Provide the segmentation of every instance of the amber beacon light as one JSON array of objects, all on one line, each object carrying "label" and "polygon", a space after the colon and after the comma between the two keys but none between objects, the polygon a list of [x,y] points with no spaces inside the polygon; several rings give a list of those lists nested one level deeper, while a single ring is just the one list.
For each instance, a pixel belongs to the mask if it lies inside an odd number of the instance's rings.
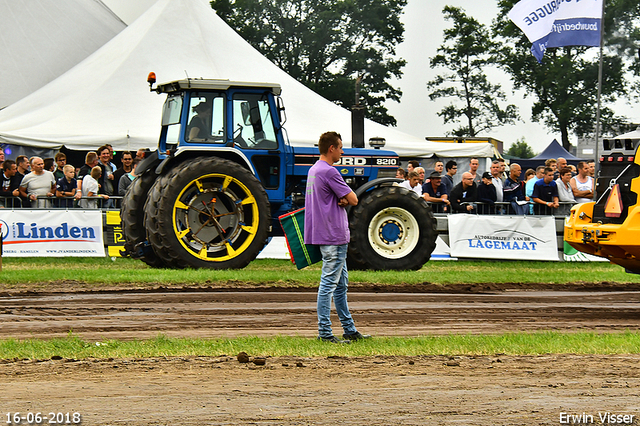
[{"label": "amber beacon light", "polygon": [[154,72],[150,72],[148,75],[147,81],[149,84],[151,90],[153,90],[153,86],[156,82],[156,75]]}]

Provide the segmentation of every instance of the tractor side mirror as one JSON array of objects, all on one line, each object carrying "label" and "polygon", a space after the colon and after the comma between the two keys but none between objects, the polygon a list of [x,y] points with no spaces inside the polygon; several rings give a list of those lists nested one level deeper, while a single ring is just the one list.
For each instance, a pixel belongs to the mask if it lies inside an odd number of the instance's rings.
[{"label": "tractor side mirror", "polygon": [[283,126],[287,119],[286,114],[284,103],[281,97],[277,97],[277,110],[280,123],[281,126]]}]

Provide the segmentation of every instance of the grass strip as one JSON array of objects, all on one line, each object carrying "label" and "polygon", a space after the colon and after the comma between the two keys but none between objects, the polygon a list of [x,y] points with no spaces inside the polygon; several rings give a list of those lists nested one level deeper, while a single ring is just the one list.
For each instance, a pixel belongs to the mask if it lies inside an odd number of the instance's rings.
[{"label": "grass strip", "polygon": [[498,335],[461,335],[431,336],[404,338],[400,337],[375,337],[370,340],[356,342],[349,345],[339,345],[322,342],[308,338],[283,336],[271,337],[249,337],[206,339],[171,338],[161,335],[153,339],[128,341],[112,340],[89,342],[71,334],[67,338],[45,340],[33,339],[23,340],[9,339],[0,341],[0,359],[48,359],[55,356],[74,359],[97,358],[137,358],[187,356],[234,356],[243,350],[251,356],[281,356],[314,357],[336,356],[353,357],[357,356],[484,355],[504,354],[510,355],[573,354],[640,354],[640,332],[625,331],[620,333],[600,333],[590,332],[570,333],[548,332],[524,333],[510,333]]},{"label": "grass strip", "polygon": [[[316,286],[320,277],[320,263],[299,271],[288,260],[258,259],[242,270],[228,270],[190,269],[178,270],[150,268],[142,262],[133,259],[87,258],[5,258],[0,276],[0,288],[22,287],[26,285],[68,282],[79,282],[97,286],[120,284],[161,285],[240,285],[265,284],[278,287],[301,286]],[[509,261],[486,261],[430,261],[418,271],[350,271],[350,281],[385,285],[430,283],[437,284],[528,283],[570,283],[574,282],[591,283],[609,282],[640,283],[640,275],[625,273],[622,267],[602,262],[583,263],[565,262]]]}]

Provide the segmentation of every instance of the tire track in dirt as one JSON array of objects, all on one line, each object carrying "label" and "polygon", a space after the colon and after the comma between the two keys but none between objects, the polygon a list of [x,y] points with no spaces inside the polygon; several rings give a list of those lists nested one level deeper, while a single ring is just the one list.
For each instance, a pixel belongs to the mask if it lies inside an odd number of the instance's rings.
[{"label": "tire track in dirt", "polygon": [[[211,337],[245,335],[265,336],[283,334],[313,337],[316,329],[315,293],[305,290],[280,292],[216,291],[164,292],[153,291],[60,293],[7,295],[0,298],[0,338],[50,337],[63,336],[70,331],[86,339],[118,338],[123,339],[153,337],[160,333],[177,337]],[[350,308],[359,327],[366,332],[381,336],[409,336],[456,333],[499,333],[508,331],[563,330],[614,330],[637,329],[640,316],[640,293],[613,291],[598,292],[538,291],[505,291],[490,293],[455,294],[437,293],[374,293],[354,292],[349,295]],[[333,326],[339,326],[336,318]]]}]

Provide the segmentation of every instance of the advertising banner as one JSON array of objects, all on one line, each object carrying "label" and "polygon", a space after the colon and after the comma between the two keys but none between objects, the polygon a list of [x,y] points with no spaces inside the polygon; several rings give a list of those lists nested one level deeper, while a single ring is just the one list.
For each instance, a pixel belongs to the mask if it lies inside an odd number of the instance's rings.
[{"label": "advertising banner", "polygon": [[600,46],[600,36],[603,0],[522,0],[515,5],[508,14],[509,18],[521,29],[532,43],[531,51],[540,63],[547,47],[575,46]]},{"label": "advertising banner", "polygon": [[520,260],[559,260],[555,222],[553,216],[543,217],[519,216],[495,216],[456,214],[448,216],[451,256],[461,258],[482,258]]},{"label": "advertising banner", "polygon": [[10,257],[105,257],[105,252],[103,240],[102,219],[102,212],[98,210],[16,210],[0,209],[0,222],[3,241],[3,256]]},{"label": "advertising banner", "polygon": [[112,257],[121,257],[121,251],[124,251],[124,245],[125,241],[120,218],[120,212],[112,210],[104,212],[103,233],[104,240],[107,252],[107,256]]}]

